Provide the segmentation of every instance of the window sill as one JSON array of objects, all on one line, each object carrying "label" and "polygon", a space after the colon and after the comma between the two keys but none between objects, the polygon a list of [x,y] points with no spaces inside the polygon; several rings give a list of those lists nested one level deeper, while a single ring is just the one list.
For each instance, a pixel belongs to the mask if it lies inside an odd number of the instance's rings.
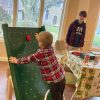
[{"label": "window sill", "polygon": [[91,48],[91,51],[96,51],[100,52],[100,48]]}]

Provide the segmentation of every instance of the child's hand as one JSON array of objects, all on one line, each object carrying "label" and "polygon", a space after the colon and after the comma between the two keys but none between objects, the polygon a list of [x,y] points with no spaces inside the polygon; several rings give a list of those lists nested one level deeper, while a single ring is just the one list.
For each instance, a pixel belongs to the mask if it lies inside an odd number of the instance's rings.
[{"label": "child's hand", "polygon": [[17,64],[17,58],[15,57],[10,57],[9,59],[10,63],[14,63]]},{"label": "child's hand", "polygon": [[66,42],[65,47],[67,50],[68,48],[68,44]]},{"label": "child's hand", "polygon": [[37,33],[35,33],[35,36],[38,41],[39,38],[39,34]]}]

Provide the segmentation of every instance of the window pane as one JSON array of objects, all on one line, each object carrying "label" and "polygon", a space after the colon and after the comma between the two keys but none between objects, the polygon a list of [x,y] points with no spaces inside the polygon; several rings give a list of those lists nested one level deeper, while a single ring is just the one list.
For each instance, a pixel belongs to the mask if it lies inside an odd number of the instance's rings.
[{"label": "window pane", "polygon": [[12,25],[13,13],[13,1],[11,0],[0,0],[0,37],[4,37],[3,36],[2,32],[3,34],[2,29],[2,24],[4,23],[8,23],[10,27]]},{"label": "window pane", "polygon": [[27,26],[31,27],[35,27],[38,26],[39,11],[40,9],[40,0],[19,0],[18,5],[18,11],[17,22],[17,26],[21,26],[22,27],[24,26],[29,27]]},{"label": "window pane", "polygon": [[44,10],[43,21],[43,25],[45,25],[47,31],[51,32],[52,33],[54,38],[54,43],[58,38],[60,25],[62,13],[64,0],[45,0]]},{"label": "window pane", "polygon": [[98,21],[98,22],[95,34],[93,42],[93,47],[98,48],[100,48],[100,15]]}]

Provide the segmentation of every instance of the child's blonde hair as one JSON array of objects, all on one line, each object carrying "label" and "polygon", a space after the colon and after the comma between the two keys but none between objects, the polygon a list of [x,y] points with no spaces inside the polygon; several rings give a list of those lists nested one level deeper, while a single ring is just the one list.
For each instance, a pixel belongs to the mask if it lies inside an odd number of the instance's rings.
[{"label": "child's blonde hair", "polygon": [[53,41],[53,37],[51,33],[46,31],[42,32],[40,32],[39,35],[39,41],[42,43],[43,47],[50,47],[51,46]]}]

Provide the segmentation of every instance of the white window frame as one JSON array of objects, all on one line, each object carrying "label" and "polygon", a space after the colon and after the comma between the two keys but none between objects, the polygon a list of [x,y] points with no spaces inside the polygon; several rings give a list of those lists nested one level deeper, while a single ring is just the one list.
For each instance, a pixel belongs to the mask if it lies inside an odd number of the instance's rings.
[{"label": "white window frame", "polygon": [[[38,26],[40,27],[44,24],[43,23],[42,20],[43,22],[43,18],[44,10],[45,0],[40,0],[40,11],[39,22]],[[60,24],[58,36],[58,39],[60,39],[61,29],[62,27],[61,26],[64,20],[63,16],[64,18],[64,13],[65,5],[67,2],[67,0],[64,0],[64,2],[61,16]]]},{"label": "white window frame", "polygon": [[[13,2],[13,15],[12,22],[12,26],[15,27],[16,25],[17,12],[17,10],[18,6],[17,8],[18,0],[12,0]],[[4,38],[2,37],[0,37],[0,42],[4,42]]]},{"label": "white window frame", "polygon": [[[12,26],[15,27],[16,25],[17,20],[17,16],[18,12],[17,13],[18,7],[18,0],[13,0],[13,20],[12,18],[13,22],[12,20]],[[41,27],[42,25],[43,17],[44,11],[44,7],[45,3],[44,5],[45,1],[46,0],[40,0],[40,10],[39,14],[38,27]],[[58,37],[59,40],[60,36],[62,26],[61,28],[61,26],[64,20],[63,18],[64,14],[63,12],[64,12],[65,7],[65,3],[68,3],[66,1],[68,0],[64,0],[63,8],[61,17],[59,30]],[[1,37],[0,36],[0,41],[4,41],[5,40]]]}]

